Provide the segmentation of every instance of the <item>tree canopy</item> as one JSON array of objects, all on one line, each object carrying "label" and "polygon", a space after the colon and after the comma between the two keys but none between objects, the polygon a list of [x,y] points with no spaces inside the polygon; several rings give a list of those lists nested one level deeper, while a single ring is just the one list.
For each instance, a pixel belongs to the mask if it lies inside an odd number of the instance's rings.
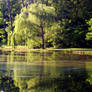
[{"label": "tree canopy", "polygon": [[[0,11],[2,15],[2,16],[0,20],[4,22],[0,22],[0,30],[1,28],[0,34],[2,37],[0,36],[0,41],[2,40],[4,43],[1,44],[16,45],[14,46],[21,45],[25,45],[29,47],[36,48],[46,48],[50,47],[59,48],[81,47],[92,47],[91,34],[90,27],[88,26],[91,26],[89,22],[86,21],[91,21],[92,15],[92,1],[88,0],[0,0]],[[5,27],[1,27],[2,25]]]},{"label": "tree canopy", "polygon": [[[44,45],[47,39],[53,35],[53,31],[55,34],[56,28],[55,26],[57,25],[55,21],[55,8],[50,6],[46,6],[45,4],[30,4],[32,5],[28,6],[28,8],[23,8],[20,14],[16,16],[15,21],[15,30],[14,28],[15,32],[15,39],[20,42],[20,41],[25,40],[26,43],[25,44],[29,43],[32,45],[35,45],[34,48],[35,46],[40,47],[42,43],[42,48],[44,48]],[[30,42],[29,41],[30,39]]]}]

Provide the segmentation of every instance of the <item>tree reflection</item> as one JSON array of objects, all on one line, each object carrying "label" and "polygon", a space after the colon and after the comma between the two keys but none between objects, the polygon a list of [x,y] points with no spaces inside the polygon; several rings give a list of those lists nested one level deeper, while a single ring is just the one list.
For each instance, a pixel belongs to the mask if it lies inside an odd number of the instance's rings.
[{"label": "tree reflection", "polygon": [[[73,60],[79,61],[79,58],[81,62],[83,60],[86,58],[81,59],[81,56],[77,55],[66,54],[59,52],[34,52],[22,53],[16,52],[12,52],[7,55],[8,56],[1,55],[1,57],[2,61],[3,61],[7,60],[7,64],[0,64],[0,91],[2,90],[5,92],[91,92],[92,88],[92,71],[88,72],[85,67],[86,63],[87,62],[83,62],[80,65],[79,62],[75,63]],[[70,63],[70,65],[66,66],[66,62],[63,62],[63,60],[68,60],[68,64]],[[70,62],[70,61],[74,62],[75,65],[72,65]],[[82,68],[77,68],[79,67],[75,64],[78,64],[81,66],[78,66]],[[78,67],[76,68],[69,68],[71,67]],[[8,76],[11,76],[12,74],[13,78],[12,78]],[[34,65],[31,65],[33,61]],[[6,59],[2,58],[5,57],[6,57]],[[3,72],[1,75],[1,71]],[[21,63],[24,62],[26,63]],[[62,65],[63,63],[63,67]],[[73,57],[75,58],[72,58]],[[16,63],[17,62],[19,63]],[[11,64],[13,65],[10,65]]]},{"label": "tree reflection", "polygon": [[66,70],[66,68],[63,72],[65,73],[62,74],[61,72],[60,76],[57,77],[53,76],[55,78],[50,78],[50,76],[46,78],[43,78],[43,80],[39,80],[38,84],[37,84],[31,89],[36,89],[37,92],[91,92],[92,90],[92,85],[87,81],[86,81],[88,77],[87,72],[86,74],[85,70],[81,69],[75,70],[70,69],[72,70]]},{"label": "tree reflection", "polygon": [[19,88],[14,85],[14,82],[11,77],[7,76],[0,76],[0,92],[19,92]]},{"label": "tree reflection", "polygon": [[[25,92],[23,91],[28,92],[91,92],[92,90],[92,84],[91,86],[90,82],[87,81],[88,77],[87,72],[86,73],[85,69],[74,69],[66,68],[62,68],[60,73],[60,70],[59,72],[57,71],[58,72],[55,71],[47,73],[43,71],[42,73],[41,71],[41,76],[39,75],[40,76],[35,76],[28,78],[16,78],[15,80],[17,85],[15,86],[18,86],[20,88],[20,92]],[[26,70],[26,74],[27,76],[27,72]],[[35,71],[34,73],[36,73]]]}]

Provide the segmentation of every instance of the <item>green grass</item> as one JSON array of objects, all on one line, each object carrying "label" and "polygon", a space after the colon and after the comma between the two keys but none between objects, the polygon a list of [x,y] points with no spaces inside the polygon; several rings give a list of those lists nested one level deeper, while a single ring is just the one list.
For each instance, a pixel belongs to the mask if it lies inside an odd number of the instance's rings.
[{"label": "green grass", "polygon": [[92,51],[92,48],[63,48],[61,49],[47,49],[50,50],[55,50],[68,51]]},{"label": "green grass", "polygon": [[[16,45],[15,50],[17,49],[21,49],[20,50],[26,49],[34,51],[77,51],[90,52],[92,51],[92,48],[67,48],[57,49],[51,48],[47,48],[43,50],[44,49],[28,49],[27,46],[17,46]],[[12,49],[12,47],[10,46],[5,46],[5,45],[1,47],[4,49]]]}]

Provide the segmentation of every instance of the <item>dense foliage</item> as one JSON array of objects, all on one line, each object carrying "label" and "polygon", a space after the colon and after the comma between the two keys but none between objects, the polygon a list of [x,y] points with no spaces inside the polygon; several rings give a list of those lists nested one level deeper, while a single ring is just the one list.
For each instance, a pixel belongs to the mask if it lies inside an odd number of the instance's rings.
[{"label": "dense foliage", "polygon": [[90,27],[89,26],[89,31],[86,35],[86,39],[88,40],[92,40],[92,17],[88,22],[88,23]]},{"label": "dense foliage", "polygon": [[5,44],[14,46],[19,45],[25,45],[31,48],[47,48],[51,47],[58,48],[77,47],[85,47],[87,48],[92,47],[92,41],[91,43],[92,38],[91,33],[92,35],[91,25],[92,27],[92,1],[90,0],[0,0],[0,44]]}]

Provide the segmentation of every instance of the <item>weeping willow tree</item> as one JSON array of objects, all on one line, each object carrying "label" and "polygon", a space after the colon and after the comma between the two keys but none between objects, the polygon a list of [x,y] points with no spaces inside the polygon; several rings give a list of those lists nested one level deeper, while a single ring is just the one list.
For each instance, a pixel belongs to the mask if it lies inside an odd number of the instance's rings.
[{"label": "weeping willow tree", "polygon": [[23,8],[20,14],[16,16],[14,24],[15,26],[14,32],[15,40],[16,45],[26,45],[32,47],[42,47],[44,50],[45,46],[45,43],[46,39],[54,37],[53,36],[54,33],[55,35],[55,30],[56,30],[58,26],[56,28],[55,25],[56,25],[55,18],[55,11],[54,7],[48,6],[44,5],[46,4],[41,4],[40,3],[36,4],[32,4],[27,7],[28,8]]}]

